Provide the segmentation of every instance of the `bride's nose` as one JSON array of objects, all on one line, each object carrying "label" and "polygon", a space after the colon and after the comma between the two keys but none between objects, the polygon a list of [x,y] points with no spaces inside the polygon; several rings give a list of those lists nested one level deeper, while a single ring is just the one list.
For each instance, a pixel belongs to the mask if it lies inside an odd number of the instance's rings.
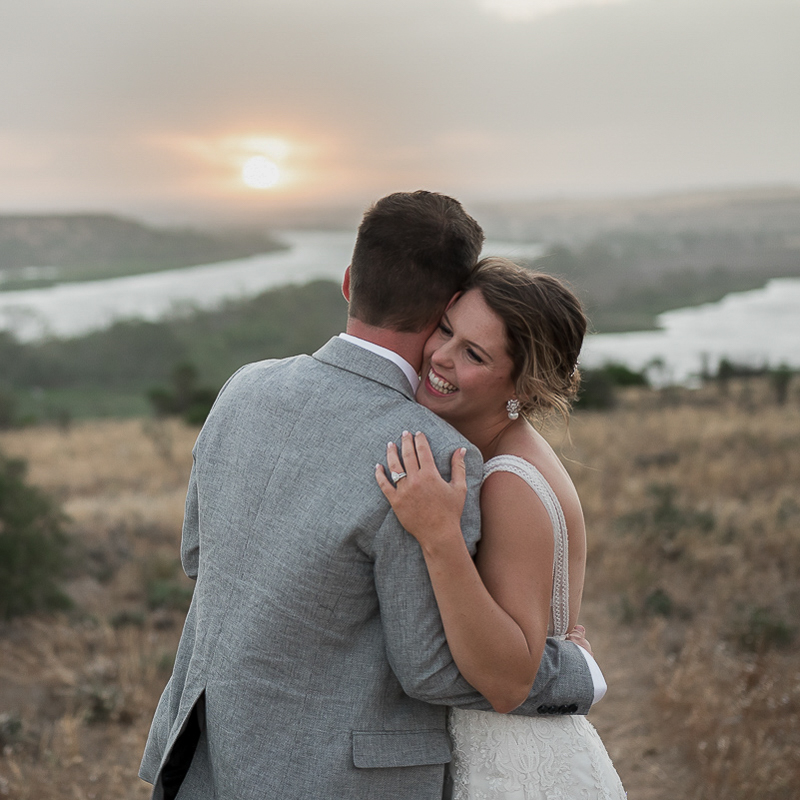
[{"label": "bride's nose", "polygon": [[445,367],[452,365],[452,356],[448,346],[450,342],[440,345],[431,355],[431,362],[434,367],[438,366]]}]

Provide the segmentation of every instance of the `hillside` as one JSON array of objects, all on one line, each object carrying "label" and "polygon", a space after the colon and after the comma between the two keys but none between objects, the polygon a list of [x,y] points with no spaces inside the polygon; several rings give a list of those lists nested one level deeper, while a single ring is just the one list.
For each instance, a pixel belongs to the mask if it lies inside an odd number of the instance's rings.
[{"label": "hillside", "polygon": [[265,234],[252,231],[223,234],[186,229],[158,228],[108,214],[81,214],[55,215],[0,215],[0,289],[25,288],[58,282],[95,279],[174,268],[239,258],[276,249],[281,246]]},{"label": "hillside", "polygon": [[[655,326],[658,313],[718,300],[730,293],[758,288],[777,277],[800,277],[800,189],[781,188],[675,194],[652,197],[520,201],[469,206],[490,239],[544,243],[547,254],[528,265],[567,279],[582,297],[596,332],[644,330]],[[0,216],[0,290],[47,285],[59,281],[84,280],[193,265],[247,256],[281,246],[263,232],[287,227],[356,229],[361,211],[344,207],[335,209],[274,210],[260,226],[223,233],[158,228],[107,215]]]},{"label": "hillside", "polygon": [[648,329],[654,326],[658,313],[718,300],[728,293],[758,288],[775,277],[800,277],[800,191],[792,189],[758,190],[680,194],[652,197],[495,204],[477,209],[476,214],[493,236],[545,242],[550,252],[531,265],[570,280],[585,300],[595,330],[604,332]]},{"label": "hillside", "polygon": [[[571,445],[557,429],[548,434],[571,472],[583,502],[589,538],[588,573],[582,619],[610,685],[609,694],[591,713],[631,797],[640,800],[790,800],[800,780],[800,676],[797,671],[800,588],[800,387],[795,379],[785,404],[778,404],[767,381],[735,381],[698,392],[631,390],[613,412],[577,412],[571,426]],[[184,495],[196,430],[177,423],[137,420],[78,423],[67,430],[43,427],[0,433],[0,450],[29,459],[31,481],[59,498],[70,517],[76,557],[67,588],[76,605],[71,613],[18,619],[0,624],[0,795],[15,800],[53,800],[64,797],[142,800],[150,795],[135,773],[155,704],[169,674],[191,585],[179,572],[178,549]]]},{"label": "hillside", "polygon": [[[146,414],[150,409],[145,395],[151,388],[168,385],[176,369],[190,364],[196,370],[199,384],[216,392],[233,372],[247,362],[317,350],[329,338],[344,329],[347,308],[338,284],[328,281],[317,281],[301,286],[288,286],[272,290],[247,300],[228,302],[218,309],[156,322],[125,321],[75,339],[49,339],[38,343],[22,344],[5,332],[0,332],[0,425],[39,420]],[[3,397],[9,410],[3,414]]]}]

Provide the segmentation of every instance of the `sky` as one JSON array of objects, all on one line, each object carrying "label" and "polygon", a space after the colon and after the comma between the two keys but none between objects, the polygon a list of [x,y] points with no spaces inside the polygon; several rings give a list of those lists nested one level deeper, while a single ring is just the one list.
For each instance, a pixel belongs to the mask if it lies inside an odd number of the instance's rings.
[{"label": "sky", "polygon": [[466,201],[631,195],[732,187],[800,185],[800,0],[115,0],[0,0],[0,212],[109,211],[158,220],[255,219],[275,208],[353,203],[365,206],[387,192],[423,188],[446,192]]}]

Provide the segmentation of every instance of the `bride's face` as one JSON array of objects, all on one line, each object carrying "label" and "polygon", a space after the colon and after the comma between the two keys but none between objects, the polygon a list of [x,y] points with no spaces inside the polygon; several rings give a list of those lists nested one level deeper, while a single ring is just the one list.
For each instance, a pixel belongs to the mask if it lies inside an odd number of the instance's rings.
[{"label": "bride's face", "polygon": [[479,290],[473,289],[462,295],[444,314],[439,326],[426,343],[423,355],[422,378],[416,397],[417,401],[453,424],[463,420],[469,422],[480,419],[490,422],[506,414],[505,406],[508,399],[514,396],[513,363],[508,351],[505,327],[500,317],[487,306]]}]

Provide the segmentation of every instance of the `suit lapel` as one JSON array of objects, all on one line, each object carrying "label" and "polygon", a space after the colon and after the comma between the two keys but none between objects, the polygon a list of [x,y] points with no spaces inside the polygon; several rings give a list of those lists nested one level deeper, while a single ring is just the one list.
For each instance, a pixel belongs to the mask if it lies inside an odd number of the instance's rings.
[{"label": "suit lapel", "polygon": [[321,348],[313,354],[313,358],[319,361],[362,377],[382,384],[400,393],[412,401],[413,395],[408,380],[400,367],[387,359],[377,354],[337,337],[333,337]]}]

